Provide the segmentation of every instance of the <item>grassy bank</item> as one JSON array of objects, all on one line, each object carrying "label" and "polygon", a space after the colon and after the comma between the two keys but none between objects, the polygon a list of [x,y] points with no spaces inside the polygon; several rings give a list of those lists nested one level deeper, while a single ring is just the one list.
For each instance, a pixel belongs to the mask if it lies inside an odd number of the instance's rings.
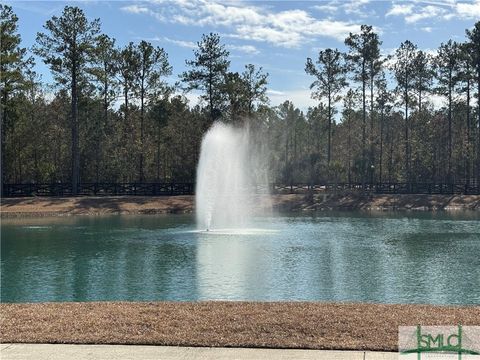
[{"label": "grassy bank", "polygon": [[[356,193],[342,193],[340,194],[319,194],[311,196],[304,194],[296,194],[274,195],[269,199],[264,196],[256,197],[257,209],[271,208],[275,211],[304,211],[327,210],[449,210],[480,210],[480,195],[364,195]],[[151,197],[125,196],[123,197],[81,197],[59,198],[38,197],[26,198],[12,198],[2,199],[0,213],[2,217],[23,216],[89,215],[112,214],[145,214],[168,213],[191,213],[194,209],[194,196],[173,196]]]},{"label": "grassy bank", "polygon": [[94,303],[49,303],[27,304],[1,304],[0,337],[1,342],[40,343],[136,344],[176,345],[187,346],[218,346],[292,348],[396,351],[398,338],[398,326],[423,324],[434,325],[459,324],[468,325],[480,325],[480,306],[463,307],[420,305],[344,304],[288,302],[267,303],[241,302],[201,302],[197,303],[169,302],[138,303],[134,302],[98,302]]}]

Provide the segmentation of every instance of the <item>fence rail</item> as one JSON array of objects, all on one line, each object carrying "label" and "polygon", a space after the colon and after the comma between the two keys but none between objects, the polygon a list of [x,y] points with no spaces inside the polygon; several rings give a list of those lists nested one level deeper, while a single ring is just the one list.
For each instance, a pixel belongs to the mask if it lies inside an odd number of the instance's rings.
[{"label": "fence rail", "polygon": [[480,186],[475,184],[453,183],[376,183],[372,184],[352,183],[327,183],[323,184],[295,184],[289,185],[273,184],[272,189],[273,193],[292,193],[323,192],[356,191],[364,191],[379,194],[455,194],[476,195],[480,194]]},{"label": "fence rail", "polygon": [[[140,196],[161,196],[184,195],[190,195],[194,193],[194,183],[81,183],[78,187],[77,196],[121,196],[125,195]],[[73,195],[72,186],[68,183],[54,183],[50,184],[3,184],[4,197],[45,196],[53,196],[64,197]]]},{"label": "fence rail", "polygon": [[[245,191],[260,193],[288,194],[315,193],[326,193],[348,191],[354,191],[384,194],[480,194],[480,186],[475,184],[420,183],[378,183],[372,184],[350,183],[340,183],[306,184],[299,183],[290,185],[280,184],[272,184],[268,186],[258,186],[253,189],[245,189]],[[194,194],[195,183],[81,183],[78,187],[77,196],[122,196],[126,195],[137,196],[157,196],[190,195]],[[58,197],[73,196],[71,184],[65,183],[33,184],[3,184],[3,197],[49,196]]]}]

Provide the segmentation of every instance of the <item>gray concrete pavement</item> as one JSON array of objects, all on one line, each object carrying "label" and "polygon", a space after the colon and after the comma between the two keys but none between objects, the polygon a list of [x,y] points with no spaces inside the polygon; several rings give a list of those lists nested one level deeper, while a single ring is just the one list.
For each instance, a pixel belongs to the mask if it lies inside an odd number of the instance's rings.
[{"label": "gray concrete pavement", "polygon": [[[170,360],[251,360],[264,359],[287,360],[388,360],[398,359],[398,353],[378,352],[344,351],[301,350],[237,348],[214,348],[159,346],[119,345],[71,345],[37,344],[1,344],[0,351],[0,359],[5,360],[66,360],[70,359],[81,360]],[[401,356],[402,360],[411,358]]]},{"label": "gray concrete pavement", "polygon": [[[282,360],[417,360],[417,354],[412,354],[399,356],[399,353],[391,352],[337,351],[313,350],[273,349],[243,348],[217,348],[195,347],[153,346],[127,345],[80,345],[46,344],[0,344],[0,360],[7,360],[139,360],[261,360],[265,359]],[[458,359],[457,355],[439,355],[429,354],[430,356],[422,355],[422,359],[439,360]],[[480,356],[462,355],[462,360],[480,360]]]}]

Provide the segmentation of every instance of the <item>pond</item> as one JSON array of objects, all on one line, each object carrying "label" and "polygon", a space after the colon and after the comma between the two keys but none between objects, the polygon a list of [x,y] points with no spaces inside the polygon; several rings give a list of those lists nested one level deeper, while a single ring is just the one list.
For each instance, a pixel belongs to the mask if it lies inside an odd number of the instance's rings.
[{"label": "pond", "polygon": [[219,300],[273,301],[302,301],[455,304],[480,304],[480,215],[476,213],[395,213],[330,212],[310,214],[286,214],[258,218],[251,230],[197,232],[192,215],[145,215],[3,219],[1,227],[1,302],[90,301],[124,300],[129,301],[173,300],[178,301]]}]

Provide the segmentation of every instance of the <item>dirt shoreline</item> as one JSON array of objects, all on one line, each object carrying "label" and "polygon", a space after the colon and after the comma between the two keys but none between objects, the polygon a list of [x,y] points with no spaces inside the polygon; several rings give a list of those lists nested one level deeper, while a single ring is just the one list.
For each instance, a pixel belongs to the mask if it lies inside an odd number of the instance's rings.
[{"label": "dirt shoreline", "polygon": [[398,326],[433,325],[480,325],[480,306],[391,305],[358,303],[268,302],[221,302],[110,302],[6,304],[0,304],[0,342],[6,343],[143,344],[193,346],[290,348],[352,350],[397,351]]},{"label": "dirt shoreline", "polygon": [[[5,217],[87,215],[116,214],[149,214],[172,213],[190,213],[194,211],[194,196],[170,196],[154,197],[142,196],[94,197],[71,197],[63,198],[49,197],[5,198],[1,200],[0,211],[0,216]],[[429,211],[444,210],[448,211],[465,210],[480,210],[480,195],[364,195],[356,193],[343,193],[339,194],[319,194],[312,196],[304,194],[295,194],[273,195],[270,199],[264,196],[256,197],[257,209],[271,208],[275,211],[315,211],[338,210],[377,210],[381,211],[394,210],[420,210]]]}]

